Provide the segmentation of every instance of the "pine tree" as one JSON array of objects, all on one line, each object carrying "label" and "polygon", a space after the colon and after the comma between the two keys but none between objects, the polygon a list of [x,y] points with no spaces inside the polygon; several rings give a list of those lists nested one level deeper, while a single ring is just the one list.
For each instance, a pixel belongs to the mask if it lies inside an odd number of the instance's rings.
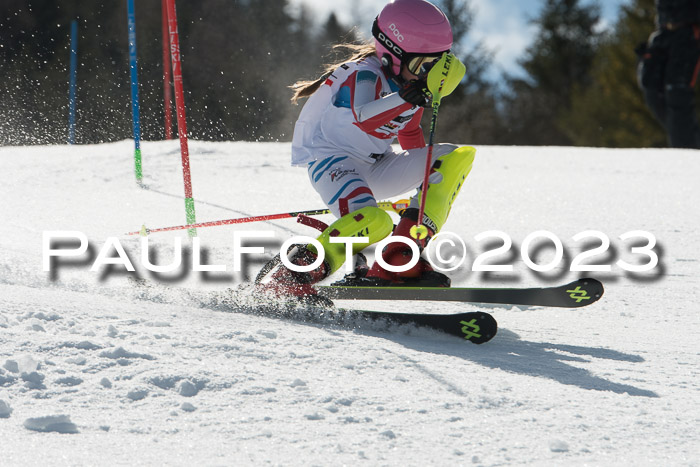
[{"label": "pine tree", "polygon": [[510,144],[557,145],[568,145],[572,143],[569,132],[561,118],[570,111],[573,91],[577,88],[586,89],[591,82],[590,71],[600,36],[598,29],[600,9],[597,5],[581,5],[580,0],[547,0],[541,13],[533,22],[540,28],[535,40],[525,53],[525,57],[519,62],[528,75],[525,79],[510,79],[511,90],[505,101],[508,134],[504,139]]}]

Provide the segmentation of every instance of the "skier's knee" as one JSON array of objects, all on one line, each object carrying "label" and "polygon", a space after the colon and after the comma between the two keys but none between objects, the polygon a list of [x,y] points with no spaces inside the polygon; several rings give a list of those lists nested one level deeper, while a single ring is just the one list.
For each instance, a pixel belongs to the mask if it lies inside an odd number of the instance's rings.
[{"label": "skier's knee", "polygon": [[[433,167],[435,172],[431,175],[426,201],[425,213],[435,232],[439,231],[446,221],[453,202],[459,192],[472,168],[476,150],[472,147],[459,147],[446,155],[439,157]],[[424,224],[427,219],[423,219]]]},{"label": "skier's knee", "polygon": [[438,159],[447,155],[453,152],[459,148],[459,146],[454,144],[448,143],[440,143],[436,144],[433,150],[433,154],[437,156],[433,159]]},{"label": "skier's knee", "polygon": [[444,172],[461,173],[468,174],[474,161],[476,149],[468,146],[461,147],[458,147],[447,154],[438,158],[435,169],[444,174]]}]

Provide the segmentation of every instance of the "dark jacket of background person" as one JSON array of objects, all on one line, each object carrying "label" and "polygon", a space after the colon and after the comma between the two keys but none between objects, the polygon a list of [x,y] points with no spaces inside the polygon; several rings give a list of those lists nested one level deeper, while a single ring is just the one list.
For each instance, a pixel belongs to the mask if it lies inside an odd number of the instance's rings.
[{"label": "dark jacket of background person", "polygon": [[657,16],[657,28],[651,35],[647,43],[639,47],[640,62],[638,72],[638,77],[647,105],[666,131],[670,147],[700,148],[700,132],[694,102],[694,89],[700,70],[700,0],[656,0]]}]

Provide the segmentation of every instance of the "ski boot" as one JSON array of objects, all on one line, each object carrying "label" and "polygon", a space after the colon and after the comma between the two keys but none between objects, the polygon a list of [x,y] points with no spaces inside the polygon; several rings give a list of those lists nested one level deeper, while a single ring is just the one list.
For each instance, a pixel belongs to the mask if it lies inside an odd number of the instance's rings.
[{"label": "ski boot", "polygon": [[[279,255],[264,266],[256,279],[256,283],[260,285],[261,289],[281,297],[291,297],[313,304],[320,303],[326,305],[331,301],[319,295],[313,285],[323,280],[341,267],[345,261],[346,254],[345,243],[330,243],[330,237],[352,237],[365,236],[369,238],[369,243],[363,244],[353,244],[353,254],[357,254],[369,244],[377,242],[389,235],[393,226],[393,222],[388,214],[377,207],[368,206],[342,217],[323,230],[322,234],[317,239],[324,251],[324,260],[320,266],[309,272],[298,272],[290,270],[283,265]],[[290,262],[295,265],[304,266],[313,264],[318,258],[318,252],[312,243],[308,245],[296,245],[286,254]]]},{"label": "ski boot", "polygon": [[[403,272],[394,272],[386,270],[375,261],[374,265],[370,268],[360,258],[353,273],[345,276],[343,280],[332,284],[336,286],[409,286],[440,287],[450,287],[450,278],[433,269],[428,261],[421,257],[415,265]],[[385,262],[393,266],[404,266],[412,260],[413,252],[409,246],[400,242],[392,242],[381,253]],[[411,227],[416,224],[418,209],[410,208],[403,213],[400,221],[394,230],[393,237],[400,236],[410,238],[409,233]],[[433,235],[433,231],[429,228],[429,235],[425,242]],[[418,246],[422,250],[422,244]]]}]

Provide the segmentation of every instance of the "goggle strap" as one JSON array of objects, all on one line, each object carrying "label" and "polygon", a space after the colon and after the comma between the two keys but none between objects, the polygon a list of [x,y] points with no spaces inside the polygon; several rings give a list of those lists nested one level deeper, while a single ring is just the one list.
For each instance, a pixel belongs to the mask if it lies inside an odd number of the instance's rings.
[{"label": "goggle strap", "polygon": [[406,53],[403,49],[391,40],[385,33],[381,31],[378,25],[378,16],[373,23],[372,31],[373,37],[402,61]]}]

